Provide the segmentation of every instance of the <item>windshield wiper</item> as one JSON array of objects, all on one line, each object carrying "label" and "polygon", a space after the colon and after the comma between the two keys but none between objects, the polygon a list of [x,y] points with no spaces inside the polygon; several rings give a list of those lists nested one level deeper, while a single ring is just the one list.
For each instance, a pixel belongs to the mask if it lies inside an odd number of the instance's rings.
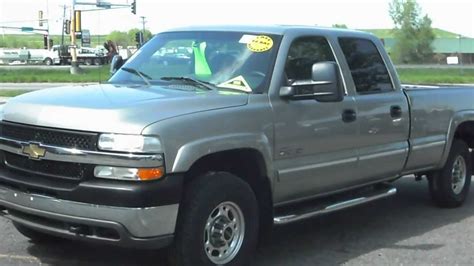
[{"label": "windshield wiper", "polygon": [[214,90],[215,85],[212,83],[196,79],[188,77],[173,77],[169,76],[171,77],[162,77],[161,80],[170,81],[176,80],[194,84],[194,85],[198,85],[205,88],[209,90]]},{"label": "windshield wiper", "polygon": [[143,81],[149,86],[151,86],[151,84],[149,80],[153,79],[148,75],[136,69],[132,68],[122,67],[120,69],[137,75],[142,78]]}]

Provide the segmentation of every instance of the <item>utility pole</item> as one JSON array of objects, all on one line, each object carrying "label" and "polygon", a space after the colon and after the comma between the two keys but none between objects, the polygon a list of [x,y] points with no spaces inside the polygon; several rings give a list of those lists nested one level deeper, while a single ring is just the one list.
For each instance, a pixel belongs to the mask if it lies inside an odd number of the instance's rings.
[{"label": "utility pole", "polygon": [[76,27],[77,19],[75,11],[76,0],[72,0],[71,17],[71,31],[70,29],[71,37],[71,44],[70,51],[72,59],[71,64],[70,73],[73,74],[81,74],[83,70],[79,68],[79,65],[77,59],[76,38]]},{"label": "utility pole", "polygon": [[51,44],[50,39],[50,34],[49,29],[50,31],[49,18],[50,20],[49,13],[49,0],[46,0],[46,4],[47,4],[46,8],[47,24],[47,50],[51,50],[52,46],[51,48],[50,42]]},{"label": "utility pole", "polygon": [[64,44],[64,27],[68,27],[66,26],[65,25],[66,9],[66,5],[61,6],[63,7],[63,12],[62,23],[63,27],[61,31],[62,31],[61,38],[61,46],[65,45]]},{"label": "utility pole", "polygon": [[145,18],[147,17],[144,16],[139,17],[141,18],[142,22],[142,29],[143,35],[145,32],[145,25],[146,23]]}]

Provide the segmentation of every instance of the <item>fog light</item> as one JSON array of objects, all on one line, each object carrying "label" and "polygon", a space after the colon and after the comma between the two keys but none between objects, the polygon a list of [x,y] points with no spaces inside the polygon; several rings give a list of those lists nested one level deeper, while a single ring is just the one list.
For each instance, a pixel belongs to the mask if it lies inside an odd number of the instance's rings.
[{"label": "fog light", "polygon": [[164,167],[148,168],[126,168],[122,167],[100,166],[95,166],[94,173],[95,177],[102,178],[121,180],[141,181],[154,180],[161,179],[164,175]]}]

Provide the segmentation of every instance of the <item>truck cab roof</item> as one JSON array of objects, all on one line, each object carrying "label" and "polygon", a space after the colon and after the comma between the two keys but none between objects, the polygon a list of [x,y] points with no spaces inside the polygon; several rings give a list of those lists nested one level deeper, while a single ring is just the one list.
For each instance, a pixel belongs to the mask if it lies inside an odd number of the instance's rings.
[{"label": "truck cab roof", "polygon": [[373,37],[375,36],[371,33],[356,30],[336,28],[304,25],[204,25],[200,26],[193,26],[176,28],[165,31],[166,32],[198,31],[216,31],[239,32],[260,32],[264,33],[280,35],[284,35],[292,33],[308,33],[326,35],[345,35],[365,37]]}]

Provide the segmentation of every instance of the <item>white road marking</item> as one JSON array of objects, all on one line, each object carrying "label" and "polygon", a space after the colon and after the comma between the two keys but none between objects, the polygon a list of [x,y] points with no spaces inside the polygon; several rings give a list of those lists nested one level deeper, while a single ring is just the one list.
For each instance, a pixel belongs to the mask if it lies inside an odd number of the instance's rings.
[{"label": "white road marking", "polygon": [[7,259],[20,260],[35,261],[41,264],[40,260],[38,258],[31,256],[16,255],[0,254],[0,259]]}]

